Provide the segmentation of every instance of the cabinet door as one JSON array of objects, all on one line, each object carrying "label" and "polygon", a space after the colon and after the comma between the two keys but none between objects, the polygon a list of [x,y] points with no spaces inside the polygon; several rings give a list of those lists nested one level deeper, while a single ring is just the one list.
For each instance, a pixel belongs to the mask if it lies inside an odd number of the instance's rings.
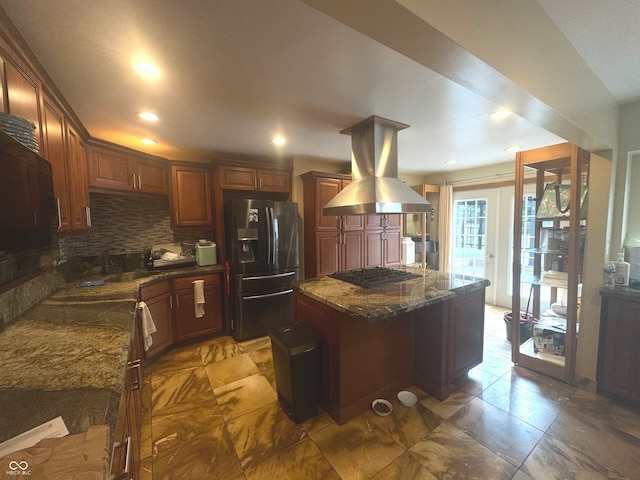
[{"label": "cabinet door", "polygon": [[[220,333],[223,329],[222,320],[222,299],[220,275],[206,275],[204,276],[177,278],[173,279],[175,296],[176,297],[175,314],[176,335],[178,341],[184,340],[208,334]],[[193,280],[204,280],[204,293],[205,299],[204,316],[196,318],[194,299]]]},{"label": "cabinet door", "polygon": [[361,232],[345,232],[342,234],[343,240],[341,255],[341,270],[348,270],[362,268],[364,264],[364,234]]},{"label": "cabinet door", "polygon": [[448,381],[452,382],[464,375],[472,368],[481,363],[483,359],[484,314],[485,288],[456,297],[449,302],[449,338],[447,344],[448,355],[447,370]]},{"label": "cabinet door", "polygon": [[6,93],[6,97],[8,101],[8,113],[22,117],[33,122],[36,128],[35,133],[38,143],[42,142],[40,127],[40,98],[41,90],[39,82],[32,75],[28,74],[11,61],[4,62],[7,89]]},{"label": "cabinet door", "polygon": [[291,192],[291,173],[275,170],[257,169],[258,183],[258,191],[277,192]]},{"label": "cabinet door", "polygon": [[314,274],[316,276],[321,276],[328,275],[337,271],[340,270],[340,264],[341,246],[339,243],[339,232],[322,232],[316,234],[316,244],[317,248],[316,255],[316,270]]},{"label": "cabinet door", "polygon": [[369,268],[379,266],[383,266],[383,258],[384,242],[383,237],[384,233],[381,231],[367,231],[365,234],[365,244],[364,253],[365,260],[364,267]]},{"label": "cabinet door", "polygon": [[158,161],[143,159],[139,158],[134,160],[134,184],[137,190],[141,192],[147,193],[168,194],[168,186],[166,166],[162,163]]},{"label": "cabinet door", "polygon": [[91,223],[90,217],[88,184],[87,173],[87,157],[86,146],[73,127],[68,126],[67,131],[68,171],[68,183],[70,191],[71,221],[72,230],[79,230],[89,228]]},{"label": "cabinet door", "polygon": [[[15,149],[16,154],[9,157],[2,162],[2,179],[0,182],[0,200],[3,206],[0,210],[0,224],[3,228],[18,229],[34,228],[35,224],[35,215],[33,209],[34,208],[30,184],[32,175],[30,172],[28,154],[25,154],[22,159],[19,151],[20,147],[17,144]],[[15,199],[22,199],[16,203]],[[11,205],[11,209],[6,207]]]},{"label": "cabinet door", "polygon": [[172,345],[174,341],[174,337],[172,315],[172,301],[170,293],[170,281],[164,281],[141,288],[140,293],[140,299],[147,304],[156,327],[156,332],[151,335],[152,339],[152,344],[149,349],[144,352],[145,359],[148,360],[158,355]]},{"label": "cabinet door", "polygon": [[326,230],[337,231],[339,227],[339,217],[333,216],[325,216],[323,213],[323,207],[334,197],[341,191],[341,181],[338,179],[319,177],[315,179],[315,207],[316,229],[318,231]]},{"label": "cabinet door", "polygon": [[133,190],[133,174],[130,156],[116,151],[111,151],[91,146],[89,154],[89,186],[128,191]]},{"label": "cabinet door", "polygon": [[218,180],[220,188],[224,189],[239,190],[257,190],[256,170],[251,168],[237,167],[236,166],[220,165],[218,169],[219,178]]},{"label": "cabinet door", "polygon": [[606,302],[604,313],[606,317],[606,321],[603,357],[603,364],[598,384],[600,390],[607,391],[640,402],[640,372],[637,367],[640,361],[640,325],[638,318],[640,307],[640,303],[610,298]]},{"label": "cabinet door", "polygon": [[399,266],[401,263],[401,233],[399,229],[387,229],[385,232],[384,250],[383,254],[384,266],[391,267]]},{"label": "cabinet door", "polygon": [[68,183],[67,152],[65,148],[64,135],[65,126],[64,117],[53,104],[44,99],[44,107],[43,138],[44,155],[52,166],[53,186],[56,205],[58,230],[62,231],[71,230],[70,197]]},{"label": "cabinet door", "polygon": [[208,167],[201,167],[177,165],[171,165],[172,189],[172,204],[173,208],[172,223],[173,227],[192,226],[213,226],[210,175]]}]

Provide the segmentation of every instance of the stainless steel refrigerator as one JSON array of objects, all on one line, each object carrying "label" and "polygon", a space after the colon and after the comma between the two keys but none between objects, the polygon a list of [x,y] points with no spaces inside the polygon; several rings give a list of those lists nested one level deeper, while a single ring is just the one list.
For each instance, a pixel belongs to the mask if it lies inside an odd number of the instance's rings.
[{"label": "stainless steel refrigerator", "polygon": [[297,280],[299,267],[298,254],[298,216],[297,203],[249,199],[232,199],[225,204],[225,227],[227,238],[227,255],[231,272],[231,326],[235,340],[244,340],[268,334],[270,330],[291,322],[293,318],[293,290],[290,285],[292,281]]}]

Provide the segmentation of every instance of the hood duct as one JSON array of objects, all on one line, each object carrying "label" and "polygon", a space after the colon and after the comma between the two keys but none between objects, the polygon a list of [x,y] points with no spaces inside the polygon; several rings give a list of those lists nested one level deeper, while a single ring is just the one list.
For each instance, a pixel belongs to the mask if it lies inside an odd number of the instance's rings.
[{"label": "hood duct", "polygon": [[409,126],[407,125],[375,116],[371,116],[359,123],[341,131],[340,133],[352,135],[352,182],[323,207],[323,215],[360,215],[410,213],[425,212],[430,210],[430,203],[398,178],[397,155],[397,132]]}]

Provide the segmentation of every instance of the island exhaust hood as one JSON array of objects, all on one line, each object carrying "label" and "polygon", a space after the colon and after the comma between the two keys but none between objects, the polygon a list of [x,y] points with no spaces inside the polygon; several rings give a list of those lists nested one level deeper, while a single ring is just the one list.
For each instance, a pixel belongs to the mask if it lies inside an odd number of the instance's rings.
[{"label": "island exhaust hood", "polygon": [[352,182],[324,206],[323,211],[324,215],[358,215],[381,214],[414,213],[430,211],[430,203],[398,178],[397,157],[397,132],[409,126],[376,116],[372,116],[344,130],[339,133],[352,135]]}]

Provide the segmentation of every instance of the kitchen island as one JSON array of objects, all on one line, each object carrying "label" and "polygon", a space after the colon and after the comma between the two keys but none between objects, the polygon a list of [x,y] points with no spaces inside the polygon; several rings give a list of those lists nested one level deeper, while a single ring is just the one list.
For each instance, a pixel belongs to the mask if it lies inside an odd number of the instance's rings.
[{"label": "kitchen island", "polygon": [[323,407],[340,425],[367,410],[375,398],[387,398],[413,384],[441,401],[448,396],[453,382],[467,374],[470,369],[482,362],[483,344],[485,289],[490,283],[485,279],[460,279],[451,274],[408,267],[409,271],[419,277],[373,288],[365,288],[329,277],[322,277],[294,282],[294,320],[311,326],[324,336],[323,353]]}]

